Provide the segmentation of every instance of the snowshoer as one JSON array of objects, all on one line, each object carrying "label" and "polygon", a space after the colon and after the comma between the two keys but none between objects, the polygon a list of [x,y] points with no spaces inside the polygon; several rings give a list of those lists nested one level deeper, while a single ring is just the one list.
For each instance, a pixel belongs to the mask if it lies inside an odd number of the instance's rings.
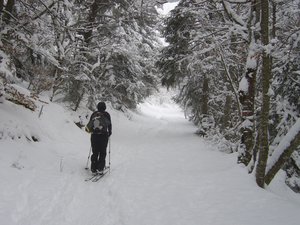
[{"label": "snowshoer", "polygon": [[111,136],[112,132],[111,116],[110,115],[106,110],[106,104],[103,102],[99,102],[97,106],[97,111],[93,112],[91,116],[88,124],[86,125],[85,130],[90,133],[91,133],[91,145],[92,149],[91,164],[91,169],[92,173],[102,173],[105,167],[106,150],[109,138]]}]

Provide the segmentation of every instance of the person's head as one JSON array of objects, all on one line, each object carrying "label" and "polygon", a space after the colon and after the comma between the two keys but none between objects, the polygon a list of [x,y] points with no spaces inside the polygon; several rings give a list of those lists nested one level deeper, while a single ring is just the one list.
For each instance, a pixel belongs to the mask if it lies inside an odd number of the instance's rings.
[{"label": "person's head", "polygon": [[106,110],[106,106],[105,102],[99,102],[97,106],[98,111],[105,111]]}]

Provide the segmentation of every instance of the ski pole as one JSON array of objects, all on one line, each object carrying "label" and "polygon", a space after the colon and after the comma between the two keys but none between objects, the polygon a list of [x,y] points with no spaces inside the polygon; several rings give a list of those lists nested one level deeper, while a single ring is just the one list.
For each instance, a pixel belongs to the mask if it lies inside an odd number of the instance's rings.
[{"label": "ski pole", "polygon": [[91,153],[92,147],[90,147],[90,149],[87,161],[85,169],[88,170],[89,169],[88,166],[89,161]]},{"label": "ski pole", "polygon": [[109,138],[109,172],[110,174],[111,162],[111,143],[110,139],[112,138]]}]

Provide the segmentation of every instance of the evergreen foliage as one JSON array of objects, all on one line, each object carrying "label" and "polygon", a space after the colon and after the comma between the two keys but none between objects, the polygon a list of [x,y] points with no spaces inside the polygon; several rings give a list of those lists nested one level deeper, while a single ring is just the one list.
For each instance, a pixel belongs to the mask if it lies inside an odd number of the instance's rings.
[{"label": "evergreen foliage", "polygon": [[[154,65],[156,55],[160,46],[156,29],[155,27],[158,21],[157,12],[153,1],[126,1],[122,0],[114,1],[101,0],[89,1],[72,0],[44,1],[8,1],[2,8],[4,13],[1,17],[1,49],[11,61],[15,70],[15,76],[19,78],[19,82],[28,82],[28,88],[38,94],[44,91],[52,91],[51,100],[67,102],[73,110],[77,110],[83,99],[88,99],[88,107],[93,108],[98,101],[108,101],[115,107],[119,109],[133,108],[156,89],[158,75]],[[6,75],[2,75],[1,79],[6,79]]]},{"label": "evergreen foliage", "polygon": [[[179,87],[180,91],[176,100],[182,104],[192,120],[214,140],[221,140],[229,151],[239,151],[239,162],[249,166],[250,173],[258,164],[261,170],[256,174],[259,187],[264,187],[265,178],[269,184],[274,175],[266,174],[265,169],[267,165],[272,167],[273,160],[267,161],[268,155],[273,158],[272,153],[289,132],[300,115],[299,93],[299,19],[300,13],[299,0],[279,1],[272,1],[268,3],[264,0],[244,1],[232,1],[224,0],[202,1],[182,0],[165,21],[164,36],[169,45],[162,50],[160,59],[157,63],[163,74],[161,81],[163,85]],[[295,190],[299,190],[300,182],[294,182],[299,175],[299,146],[292,144],[290,148],[282,149],[281,163],[274,163],[281,168],[285,165],[287,173],[287,183]],[[296,134],[293,143],[298,143]]]}]

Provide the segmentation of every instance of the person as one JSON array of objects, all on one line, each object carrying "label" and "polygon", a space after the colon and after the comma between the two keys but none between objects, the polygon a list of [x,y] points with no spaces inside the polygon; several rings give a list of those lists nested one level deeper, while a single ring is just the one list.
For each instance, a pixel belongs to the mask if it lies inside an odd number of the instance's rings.
[{"label": "person", "polygon": [[[111,136],[112,132],[112,127],[111,118],[110,114],[106,111],[106,106],[105,102],[99,102],[97,106],[97,111],[93,112],[90,118],[89,122],[85,128],[87,132],[91,133],[91,145],[92,149],[91,164],[91,169],[92,173],[102,173],[105,168],[105,164],[106,164],[105,160],[106,156],[106,150],[109,138]],[[100,116],[104,117],[105,121],[104,130],[99,131],[101,130],[95,128],[94,122],[96,117]]]}]

